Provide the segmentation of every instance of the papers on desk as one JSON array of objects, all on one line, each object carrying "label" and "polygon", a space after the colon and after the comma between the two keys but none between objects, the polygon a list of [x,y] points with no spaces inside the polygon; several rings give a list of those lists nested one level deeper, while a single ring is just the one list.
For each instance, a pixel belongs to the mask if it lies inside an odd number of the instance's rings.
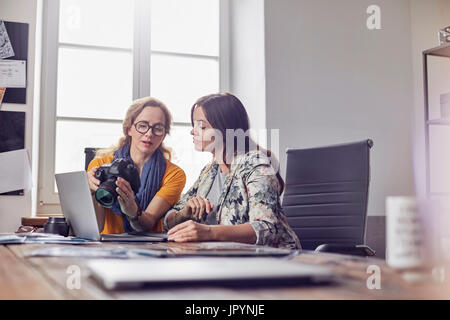
[{"label": "papers on desk", "polygon": [[[227,242],[209,241],[205,241],[207,242],[202,242],[198,244],[198,248],[204,250],[217,250],[224,249],[229,250],[233,249],[240,250],[252,249],[259,248],[260,246],[256,246],[252,244],[241,243],[235,242]],[[261,248],[265,248],[277,250],[286,250],[284,249],[280,249],[269,247],[263,247],[261,246]]]},{"label": "papers on desk", "polygon": [[66,237],[54,234],[34,233],[26,233],[20,234],[8,234],[0,235],[0,244],[11,244],[34,243],[38,243],[61,244],[80,244],[93,243],[93,241],[83,239],[74,237]]},{"label": "papers on desk", "polygon": [[26,238],[24,237],[19,236],[15,235],[2,235],[4,236],[0,236],[0,244],[17,244],[24,243]]},{"label": "papers on desk", "polygon": [[51,247],[41,248],[33,251],[26,256],[32,257],[66,257],[89,258],[106,258],[123,259],[138,258],[157,257],[163,253],[156,250],[119,247],[107,248],[103,247],[67,246],[55,246]]},{"label": "papers on desk", "polygon": [[32,182],[31,174],[31,170],[30,163],[26,149],[18,150],[0,153],[0,193],[3,193],[23,189],[27,190],[31,189]]},{"label": "papers on desk", "polygon": [[[62,246],[41,248],[31,252],[30,256],[72,257],[93,258],[113,258],[124,259],[157,257],[164,258],[189,257],[277,257],[289,258],[299,253],[294,250],[273,248],[269,247],[231,243],[226,243],[223,245],[218,245],[219,249],[211,243],[205,243],[206,248],[195,248],[171,247],[151,249],[142,246],[128,247],[84,247]],[[215,249],[205,249],[210,245]]]},{"label": "papers on desk", "polygon": [[120,260],[108,260],[104,259],[88,261],[87,266],[91,272],[91,276],[96,279],[108,290],[120,288],[134,288],[146,285],[189,284],[195,283],[208,284],[230,284],[242,286],[246,284],[262,284],[266,285],[318,283],[329,284],[332,279],[332,270],[326,267],[315,265],[310,265],[274,258],[251,258],[247,257],[235,258],[198,258],[168,259],[145,259],[128,261]]}]

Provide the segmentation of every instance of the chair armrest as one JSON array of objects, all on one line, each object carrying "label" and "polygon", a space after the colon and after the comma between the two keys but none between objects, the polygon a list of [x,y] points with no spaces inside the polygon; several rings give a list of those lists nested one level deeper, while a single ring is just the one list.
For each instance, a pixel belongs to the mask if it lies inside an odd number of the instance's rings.
[{"label": "chair armrest", "polygon": [[376,251],[366,245],[350,245],[330,244],[323,244],[318,246],[315,250],[315,251],[320,252],[324,252],[344,254],[350,255],[363,256],[375,256],[376,252]]}]

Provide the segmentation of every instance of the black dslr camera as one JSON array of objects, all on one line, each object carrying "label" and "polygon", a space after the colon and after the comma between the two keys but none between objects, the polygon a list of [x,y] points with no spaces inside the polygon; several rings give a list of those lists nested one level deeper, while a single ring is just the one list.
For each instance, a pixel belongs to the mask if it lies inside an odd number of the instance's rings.
[{"label": "black dslr camera", "polygon": [[130,183],[131,187],[135,194],[138,192],[141,184],[140,179],[139,172],[132,161],[126,159],[120,158],[113,161],[112,163],[103,165],[99,167],[94,176],[101,181],[95,193],[96,200],[104,207],[111,208],[117,200],[116,183],[117,178],[120,177],[124,179]]}]

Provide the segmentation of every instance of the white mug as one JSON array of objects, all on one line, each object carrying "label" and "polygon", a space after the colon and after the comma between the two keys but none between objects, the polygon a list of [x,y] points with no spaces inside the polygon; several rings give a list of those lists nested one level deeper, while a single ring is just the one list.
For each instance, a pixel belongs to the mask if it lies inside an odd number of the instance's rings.
[{"label": "white mug", "polygon": [[413,197],[402,197],[388,197],[386,200],[386,261],[389,266],[400,269],[411,269],[424,267],[430,265],[430,253],[427,236],[429,233],[427,229],[428,224],[424,221],[421,208],[417,199]]}]

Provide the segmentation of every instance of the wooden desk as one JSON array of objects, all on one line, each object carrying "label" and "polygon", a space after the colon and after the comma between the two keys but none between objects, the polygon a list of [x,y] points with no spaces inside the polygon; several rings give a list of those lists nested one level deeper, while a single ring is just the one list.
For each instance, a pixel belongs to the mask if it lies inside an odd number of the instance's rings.
[{"label": "wooden desk", "polygon": [[[23,244],[15,245],[0,246],[0,299],[168,299],[232,300],[249,299],[257,300],[272,299],[310,299],[314,300],[327,299],[431,299],[450,298],[448,282],[441,284],[434,283],[430,280],[425,284],[412,284],[405,281],[401,273],[390,268],[380,259],[356,257],[333,254],[306,252],[294,257],[293,261],[330,266],[338,276],[336,284],[329,286],[311,286],[256,288],[230,288],[214,286],[197,287],[193,288],[185,287],[158,287],[136,290],[106,291],[98,283],[88,276],[86,263],[90,259],[82,258],[26,257],[27,253],[44,246],[56,246],[48,244]],[[81,289],[67,289],[66,282],[68,277],[67,268],[72,265],[78,265],[81,269]],[[371,274],[366,272],[369,265],[379,266],[381,271],[381,289],[367,289],[367,280]],[[140,245],[150,248],[165,248],[169,247],[190,248],[196,248],[197,243],[178,244],[174,243],[163,243],[161,244],[144,244]],[[128,246],[124,244],[101,243],[90,246]]]}]

